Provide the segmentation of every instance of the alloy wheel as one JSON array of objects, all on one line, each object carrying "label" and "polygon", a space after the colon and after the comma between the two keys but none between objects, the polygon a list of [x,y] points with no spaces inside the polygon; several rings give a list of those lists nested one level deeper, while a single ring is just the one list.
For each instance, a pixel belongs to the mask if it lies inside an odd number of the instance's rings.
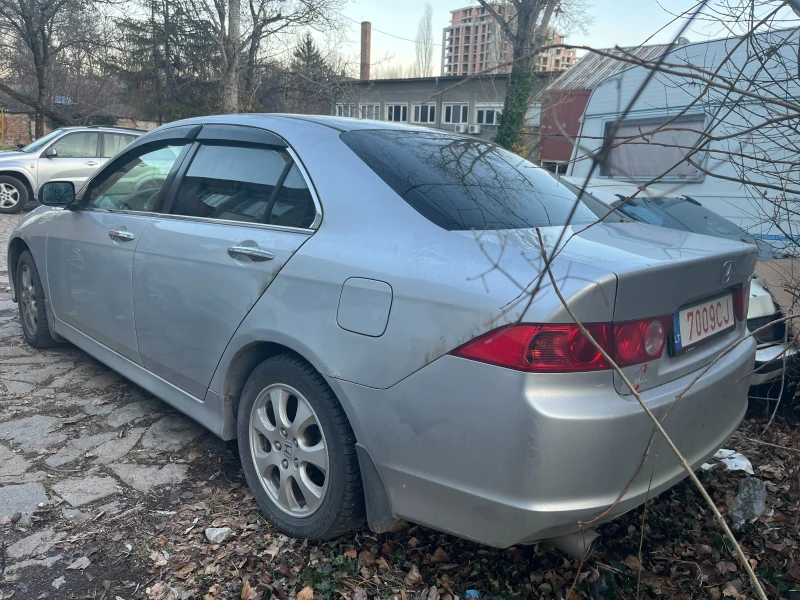
[{"label": "alloy wheel", "polygon": [[298,390],[283,384],[273,384],[261,391],[253,404],[250,417],[250,451],[260,482],[278,508],[292,517],[303,518],[314,514],[322,504],[328,491],[329,453],[324,434],[318,418],[311,404]]},{"label": "alloy wheel", "polygon": [[0,183],[0,208],[9,209],[14,207],[20,202],[20,193],[18,189],[12,185],[7,183]]},{"label": "alloy wheel", "polygon": [[32,271],[27,264],[23,264],[20,271],[20,304],[23,319],[23,325],[30,336],[36,336],[38,325],[38,311],[36,291],[33,281]]}]

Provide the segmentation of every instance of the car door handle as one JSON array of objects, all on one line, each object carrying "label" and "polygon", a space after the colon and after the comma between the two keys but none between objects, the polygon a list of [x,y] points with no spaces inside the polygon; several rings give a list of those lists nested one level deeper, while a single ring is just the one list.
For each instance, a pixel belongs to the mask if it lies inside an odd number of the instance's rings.
[{"label": "car door handle", "polygon": [[97,166],[98,164],[98,162],[94,161],[89,161],[85,162],[85,165],[90,166]]},{"label": "car door handle", "polygon": [[115,229],[108,232],[110,238],[115,241],[125,241],[125,242],[134,240],[135,236],[134,234],[128,231],[124,230]]},{"label": "car door handle", "polygon": [[235,245],[228,248],[227,252],[232,258],[236,258],[238,256],[246,256],[255,261],[265,261],[272,260],[276,257],[272,252],[258,247]]}]

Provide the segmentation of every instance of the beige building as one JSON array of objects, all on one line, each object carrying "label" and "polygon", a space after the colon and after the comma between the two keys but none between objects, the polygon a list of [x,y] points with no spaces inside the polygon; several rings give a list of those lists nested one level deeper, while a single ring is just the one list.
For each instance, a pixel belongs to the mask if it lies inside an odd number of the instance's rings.
[{"label": "beige building", "polygon": [[[472,6],[451,11],[451,24],[443,30],[441,76],[461,76],[474,74],[511,60],[512,56],[512,44],[505,39],[500,26],[491,13],[481,6]],[[551,49],[537,56],[535,61],[536,71],[562,71],[573,65],[576,59],[574,50],[562,49]],[[566,37],[550,30],[546,44],[564,43]],[[492,6],[501,17],[512,8],[509,4],[499,3]],[[508,73],[512,69],[509,65],[497,69],[494,73]]]}]

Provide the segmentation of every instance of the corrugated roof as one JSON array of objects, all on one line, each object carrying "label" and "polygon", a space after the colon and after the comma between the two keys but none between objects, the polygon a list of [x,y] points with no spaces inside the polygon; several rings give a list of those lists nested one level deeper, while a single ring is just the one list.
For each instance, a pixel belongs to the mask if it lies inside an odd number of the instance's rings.
[{"label": "corrugated roof", "polygon": [[[576,64],[565,72],[546,88],[546,91],[589,90],[594,89],[606,78],[631,66],[631,63],[589,52],[590,53],[579,59]],[[631,55],[644,60],[649,60],[657,57],[674,48],[673,44],[649,45],[648,46],[630,47],[619,49],[605,49],[604,52],[617,53],[622,56]]]}]

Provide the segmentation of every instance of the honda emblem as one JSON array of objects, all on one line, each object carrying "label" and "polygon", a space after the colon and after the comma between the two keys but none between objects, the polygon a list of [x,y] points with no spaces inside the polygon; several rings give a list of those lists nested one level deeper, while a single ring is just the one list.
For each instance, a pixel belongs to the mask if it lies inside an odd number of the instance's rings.
[{"label": "honda emblem", "polygon": [[725,285],[730,281],[733,264],[733,261],[727,261],[723,264],[721,277],[720,282],[721,285]]}]

